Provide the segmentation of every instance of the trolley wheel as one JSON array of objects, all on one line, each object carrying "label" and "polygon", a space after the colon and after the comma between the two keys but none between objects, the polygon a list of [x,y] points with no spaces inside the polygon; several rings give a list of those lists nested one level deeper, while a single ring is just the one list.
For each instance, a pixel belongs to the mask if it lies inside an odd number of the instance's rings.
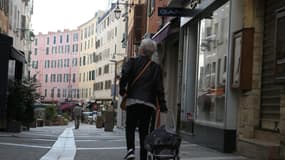
[{"label": "trolley wheel", "polygon": [[147,158],[147,160],[153,160],[153,158],[152,154],[148,153]]}]

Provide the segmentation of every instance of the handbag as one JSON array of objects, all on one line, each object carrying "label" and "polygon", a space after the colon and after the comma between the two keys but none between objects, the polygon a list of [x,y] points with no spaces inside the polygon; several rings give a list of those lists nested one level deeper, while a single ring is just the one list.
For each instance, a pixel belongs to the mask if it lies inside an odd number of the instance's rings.
[{"label": "handbag", "polygon": [[[137,80],[141,77],[144,72],[151,63],[151,60],[148,61],[148,62],[140,72],[135,78],[131,84],[130,87],[134,85]],[[125,94],[122,99],[121,104],[120,102],[120,107],[122,110],[126,110],[126,104],[127,98],[127,94]]]}]

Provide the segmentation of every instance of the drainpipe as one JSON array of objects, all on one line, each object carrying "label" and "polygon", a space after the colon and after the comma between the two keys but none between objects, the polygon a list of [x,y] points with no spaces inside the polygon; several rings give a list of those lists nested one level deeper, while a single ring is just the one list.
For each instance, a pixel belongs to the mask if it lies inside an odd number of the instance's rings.
[{"label": "drainpipe", "polygon": [[179,35],[179,39],[178,56],[178,60],[177,83],[177,112],[176,129],[176,133],[178,134],[180,133],[181,125],[181,102],[182,82],[183,64],[183,33],[182,28],[180,28]]}]

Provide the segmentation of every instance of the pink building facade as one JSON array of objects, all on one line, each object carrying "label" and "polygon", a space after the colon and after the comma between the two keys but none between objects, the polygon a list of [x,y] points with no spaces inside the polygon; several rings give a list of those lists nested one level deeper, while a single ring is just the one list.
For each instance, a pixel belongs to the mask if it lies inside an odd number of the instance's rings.
[{"label": "pink building facade", "polygon": [[64,30],[63,32],[59,31],[55,32],[50,32],[46,34],[39,33],[36,37],[32,45],[31,66],[31,76],[36,75],[37,79],[40,84],[38,91],[41,96],[41,100],[44,102],[62,102],[68,100],[79,100],[78,77],[78,73],[79,55],[78,51],[79,35],[79,30]]}]

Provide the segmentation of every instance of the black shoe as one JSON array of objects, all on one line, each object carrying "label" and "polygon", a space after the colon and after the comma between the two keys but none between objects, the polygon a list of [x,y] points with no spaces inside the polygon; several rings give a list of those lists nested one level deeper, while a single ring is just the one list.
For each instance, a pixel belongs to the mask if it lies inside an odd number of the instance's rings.
[{"label": "black shoe", "polygon": [[134,150],[133,149],[129,149],[125,157],[124,156],[124,160],[134,160],[135,159]]}]

